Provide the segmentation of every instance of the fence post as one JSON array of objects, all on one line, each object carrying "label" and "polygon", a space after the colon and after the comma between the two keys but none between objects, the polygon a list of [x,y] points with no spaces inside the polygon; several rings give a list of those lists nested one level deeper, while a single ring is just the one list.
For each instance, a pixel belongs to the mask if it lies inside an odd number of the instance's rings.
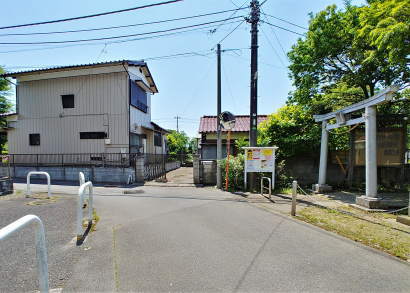
[{"label": "fence post", "polygon": [[291,215],[294,216],[296,215],[296,205],[297,189],[297,181],[293,181],[292,184],[292,200],[291,211]]}]

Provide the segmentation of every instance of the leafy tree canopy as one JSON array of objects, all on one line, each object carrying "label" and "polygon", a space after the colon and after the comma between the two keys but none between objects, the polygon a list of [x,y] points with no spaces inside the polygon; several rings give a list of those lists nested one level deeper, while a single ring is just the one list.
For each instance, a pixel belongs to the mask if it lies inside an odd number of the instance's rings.
[{"label": "leafy tree canopy", "polygon": [[189,137],[183,131],[179,132],[172,130],[167,136],[169,151],[170,154],[186,153],[188,148],[189,142]]},{"label": "leafy tree canopy", "polygon": [[[393,62],[388,51],[377,45],[376,41],[363,32],[369,30],[371,26],[365,29],[363,25],[371,21],[365,16],[368,11],[384,1],[375,1],[368,6],[360,7],[347,5],[345,10],[340,10],[334,5],[328,7],[311,18],[309,29],[306,39],[299,39],[288,54],[291,64],[289,68],[291,77],[296,88],[288,101],[310,107],[322,99],[322,95],[332,95],[335,88],[348,89],[358,95],[358,100],[373,96],[378,86],[383,87],[396,83],[402,84],[408,81],[409,71],[408,66],[402,66],[403,60]],[[401,0],[389,0],[385,2],[394,2],[401,3]],[[321,111],[326,112],[329,110],[325,107]],[[361,95],[357,90],[361,89]]]},{"label": "leafy tree canopy", "polygon": [[405,68],[409,65],[410,57],[410,4],[408,0],[374,0],[370,1],[371,5],[363,7],[359,18],[361,27],[359,31],[361,37],[367,39],[372,46],[376,46],[378,51],[384,51],[388,54],[389,62]]}]

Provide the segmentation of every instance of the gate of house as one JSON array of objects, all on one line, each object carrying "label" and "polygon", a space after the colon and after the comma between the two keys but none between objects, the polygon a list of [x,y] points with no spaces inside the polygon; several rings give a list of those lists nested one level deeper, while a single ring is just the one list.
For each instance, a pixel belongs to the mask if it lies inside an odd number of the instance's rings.
[{"label": "gate of house", "polygon": [[147,181],[158,179],[156,180],[166,180],[166,173],[170,171],[174,170],[189,163],[189,156],[185,154],[144,154],[144,180]]}]

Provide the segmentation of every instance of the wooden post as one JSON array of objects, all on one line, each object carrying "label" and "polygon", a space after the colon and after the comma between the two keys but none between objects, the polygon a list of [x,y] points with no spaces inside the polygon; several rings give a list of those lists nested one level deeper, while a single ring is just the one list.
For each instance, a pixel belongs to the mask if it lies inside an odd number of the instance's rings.
[{"label": "wooden post", "polygon": [[293,181],[292,184],[292,197],[291,214],[292,216],[296,216],[296,205],[297,189],[297,181]]}]

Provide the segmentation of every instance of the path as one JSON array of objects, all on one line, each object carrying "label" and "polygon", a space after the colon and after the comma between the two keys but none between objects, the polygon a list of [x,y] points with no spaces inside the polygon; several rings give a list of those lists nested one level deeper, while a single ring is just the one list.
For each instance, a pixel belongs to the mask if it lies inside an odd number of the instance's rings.
[{"label": "path", "polygon": [[362,292],[369,291],[408,292],[410,266],[377,251],[309,225],[278,214],[271,213],[256,207],[238,196],[208,188],[182,188],[140,187],[135,195],[99,195],[95,197],[95,205],[101,219],[97,227],[97,232],[92,233],[87,243],[87,255],[77,263],[72,277],[65,287],[66,291],[265,291],[339,291]]},{"label": "path", "polygon": [[181,167],[179,168],[174,170],[167,173],[166,175],[167,179],[167,182],[158,182],[155,180],[148,182],[145,183],[145,186],[152,186],[173,187],[193,187],[195,186],[193,182],[193,168],[191,167]]}]

